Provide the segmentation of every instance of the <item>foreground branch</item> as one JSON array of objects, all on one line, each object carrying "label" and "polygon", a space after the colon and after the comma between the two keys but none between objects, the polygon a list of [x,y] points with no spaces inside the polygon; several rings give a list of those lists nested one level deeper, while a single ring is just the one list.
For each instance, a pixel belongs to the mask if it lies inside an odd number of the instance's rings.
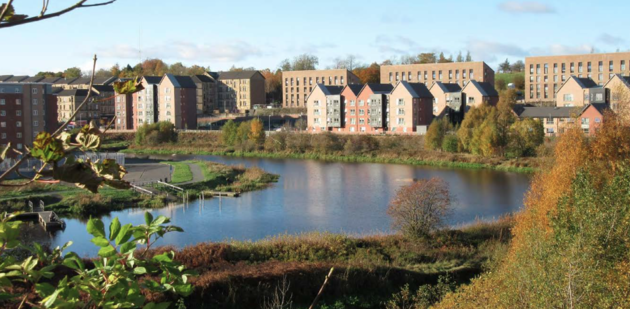
[{"label": "foreground branch", "polygon": [[334,271],[334,267],[332,268],[331,268],[328,274],[325,278],[325,280],[320,289],[316,297],[310,306],[309,309],[314,309],[321,296],[322,295],[325,288],[328,283],[328,282]]},{"label": "foreground branch", "polygon": [[0,28],[6,28],[24,24],[29,23],[35,22],[47,19],[60,16],[70,12],[78,8],[86,8],[109,5],[115,2],[117,0],[112,0],[98,3],[90,4],[86,4],[87,0],[82,0],[71,6],[67,8],[60,11],[48,14],[45,13],[48,7],[48,0],[44,5],[40,14],[40,15],[15,21],[2,22],[7,10],[13,1],[14,0],[9,0],[3,11],[0,16]]}]

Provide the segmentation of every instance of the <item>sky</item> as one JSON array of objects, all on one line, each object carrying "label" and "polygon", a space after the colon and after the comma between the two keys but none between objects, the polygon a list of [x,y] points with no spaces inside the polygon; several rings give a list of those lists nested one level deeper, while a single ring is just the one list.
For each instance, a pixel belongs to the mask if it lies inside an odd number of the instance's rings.
[{"label": "sky", "polygon": [[[244,0],[228,1],[194,0],[119,0],[108,6],[79,9],[59,17],[35,23],[0,30],[0,74],[33,75],[40,71],[62,71],[67,68],[77,66],[87,71],[91,68],[91,55],[98,54],[97,68],[108,68],[117,63],[122,66],[150,58],[159,58],[168,63],[178,62],[208,66],[214,71],[226,70],[233,66],[276,69],[282,60],[306,53],[318,56],[320,69],[331,66],[335,58],[354,54],[361,63],[379,62],[404,55],[443,51],[446,55],[469,51],[475,61],[484,61],[495,68],[508,57],[511,62],[530,56],[625,51],[630,50],[630,40],[625,25],[630,5],[628,0],[565,0],[547,1],[459,0],[404,0],[372,1],[338,0],[334,1]],[[41,0],[14,0],[14,7],[19,14],[37,15],[41,9]],[[71,5],[77,0],[50,0],[49,12]]]}]

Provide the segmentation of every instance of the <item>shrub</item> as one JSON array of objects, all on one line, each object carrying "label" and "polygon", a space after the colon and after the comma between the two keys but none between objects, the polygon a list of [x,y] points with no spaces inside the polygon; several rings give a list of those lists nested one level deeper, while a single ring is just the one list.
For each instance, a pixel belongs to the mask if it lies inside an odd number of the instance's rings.
[{"label": "shrub", "polygon": [[357,155],[361,154],[368,153],[375,151],[379,148],[378,142],[374,136],[368,135],[354,135],[346,140],[344,147],[344,153],[347,155]]},{"label": "shrub", "polygon": [[145,124],[140,127],[136,132],[135,137],[135,145],[156,145],[164,143],[172,143],[177,141],[177,133],[173,124],[169,122],[164,121],[151,124]]},{"label": "shrub", "polygon": [[432,150],[438,150],[442,148],[443,141],[444,137],[447,133],[453,129],[452,125],[446,117],[443,117],[432,122],[426,134],[425,139],[425,147]]},{"label": "shrub", "polygon": [[446,183],[442,180],[438,178],[432,178],[428,180],[420,180],[407,186],[402,187],[397,193],[393,201],[391,202],[387,212],[393,218],[393,227],[402,231],[407,237],[414,238],[426,238],[430,233],[442,228],[450,209],[451,197]]},{"label": "shrub", "polygon": [[443,140],[442,145],[442,150],[448,152],[454,153],[458,151],[458,140],[456,136],[454,135],[446,135]]},{"label": "shrub", "polygon": [[323,154],[328,154],[336,152],[342,150],[344,146],[342,139],[338,135],[328,132],[313,135],[312,140],[312,146],[314,151]]},{"label": "shrub", "polygon": [[230,119],[226,123],[222,128],[222,141],[225,146],[232,146],[235,144],[237,137],[236,139],[237,129],[238,127],[234,121]]}]

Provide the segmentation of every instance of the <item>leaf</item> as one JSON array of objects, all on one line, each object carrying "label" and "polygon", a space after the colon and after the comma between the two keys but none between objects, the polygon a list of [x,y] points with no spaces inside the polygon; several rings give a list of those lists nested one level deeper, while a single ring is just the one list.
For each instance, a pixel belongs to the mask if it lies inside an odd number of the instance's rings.
[{"label": "leaf", "polygon": [[53,294],[55,290],[55,287],[48,283],[40,283],[36,284],[36,290],[39,296],[43,298],[47,297]]},{"label": "leaf", "polygon": [[99,250],[98,255],[102,257],[109,257],[115,254],[117,249],[111,246],[106,246],[108,247],[103,247]]},{"label": "leaf", "polygon": [[193,288],[191,284],[185,284],[181,285],[176,285],[175,287],[175,291],[182,296],[186,297],[190,295],[193,291]]},{"label": "leaf", "polygon": [[147,272],[146,268],[144,267],[137,267],[135,268],[134,268],[133,272],[135,275],[139,275],[146,274]]},{"label": "leaf", "polygon": [[55,179],[67,182],[72,183],[81,188],[85,188],[93,193],[98,193],[98,188],[104,183],[104,178],[100,177],[91,167],[91,164],[84,162],[77,162],[70,164],[65,164],[59,167],[54,168],[53,172],[53,176]]},{"label": "leaf", "polygon": [[41,159],[43,161],[50,163],[58,161],[64,157],[65,153],[63,144],[61,140],[54,138],[47,132],[42,132],[37,135],[35,140],[33,143],[33,147],[31,150],[31,154],[33,157]]},{"label": "leaf", "polygon": [[118,234],[121,229],[121,225],[119,221],[118,217],[115,217],[110,224],[110,228],[109,226],[110,231],[109,240],[112,241],[116,238]]},{"label": "leaf", "polygon": [[102,237],[95,237],[91,239],[91,242],[100,247],[105,247],[110,246],[110,244],[107,239],[106,239]]},{"label": "leaf", "polygon": [[53,306],[58,296],[61,291],[61,289],[57,289],[49,296],[43,299],[41,303],[45,306],[43,307],[49,308]]},{"label": "leaf", "polygon": [[95,237],[100,237],[105,238],[104,223],[99,219],[92,218],[88,221],[87,228],[88,233],[89,233]]},{"label": "leaf", "polygon": [[106,159],[101,162],[94,164],[96,172],[99,174],[97,175],[104,177],[105,179],[116,180],[122,180],[127,173],[126,169],[122,166],[116,163],[116,161],[112,159]]},{"label": "leaf", "polygon": [[147,226],[151,225],[152,220],[153,222],[153,217],[151,213],[149,212],[145,212],[145,222]]},{"label": "leaf", "polygon": [[8,151],[11,147],[11,143],[9,142],[5,148],[0,152],[0,163],[2,163],[6,157],[6,155]]},{"label": "leaf", "polygon": [[127,224],[123,226],[118,234],[115,241],[116,245],[121,245],[119,244],[126,243],[130,239],[133,233],[132,225],[131,224]]},{"label": "leaf", "polygon": [[166,217],[162,215],[161,215],[156,218],[156,219],[151,222],[151,225],[161,225],[161,224],[170,222],[170,220]]},{"label": "leaf", "polygon": [[133,252],[136,248],[136,244],[133,242],[127,242],[123,244],[120,249],[121,254],[127,254]]},{"label": "leaf", "polygon": [[114,91],[118,94],[131,94],[140,91],[144,89],[143,85],[139,82],[137,78],[133,80],[124,81],[120,82],[114,82]]}]

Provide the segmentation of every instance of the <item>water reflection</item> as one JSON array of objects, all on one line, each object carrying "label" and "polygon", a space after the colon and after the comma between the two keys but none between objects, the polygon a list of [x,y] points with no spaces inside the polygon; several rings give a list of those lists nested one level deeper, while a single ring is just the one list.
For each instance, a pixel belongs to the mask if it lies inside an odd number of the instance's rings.
[{"label": "water reflection", "polygon": [[[450,223],[454,225],[470,222],[476,219],[491,219],[518,210],[522,205],[523,196],[529,185],[528,175],[482,170],[455,170],[401,165],[334,163],[305,160],[288,160],[202,156],[175,156],[177,160],[199,159],[234,165],[257,166],[269,172],[281,175],[279,182],[268,189],[244,194],[238,198],[206,199],[204,203],[193,201],[187,206],[173,206],[152,211],[154,215],[165,215],[171,217],[174,224],[183,227],[186,232],[167,235],[162,243],[180,247],[205,241],[218,241],[227,239],[254,240],[284,233],[297,233],[311,231],[321,231],[359,233],[390,232],[390,220],[386,213],[388,203],[400,187],[416,179],[440,177],[448,183],[451,191],[457,197]],[[55,235],[52,240],[53,245],[72,239],[75,243],[72,249],[83,255],[94,255],[97,251],[89,241],[89,236],[85,231],[85,223],[68,218],[66,231]],[[107,225],[115,215],[124,223],[142,224],[144,210],[126,210],[113,213],[103,219]]]}]

